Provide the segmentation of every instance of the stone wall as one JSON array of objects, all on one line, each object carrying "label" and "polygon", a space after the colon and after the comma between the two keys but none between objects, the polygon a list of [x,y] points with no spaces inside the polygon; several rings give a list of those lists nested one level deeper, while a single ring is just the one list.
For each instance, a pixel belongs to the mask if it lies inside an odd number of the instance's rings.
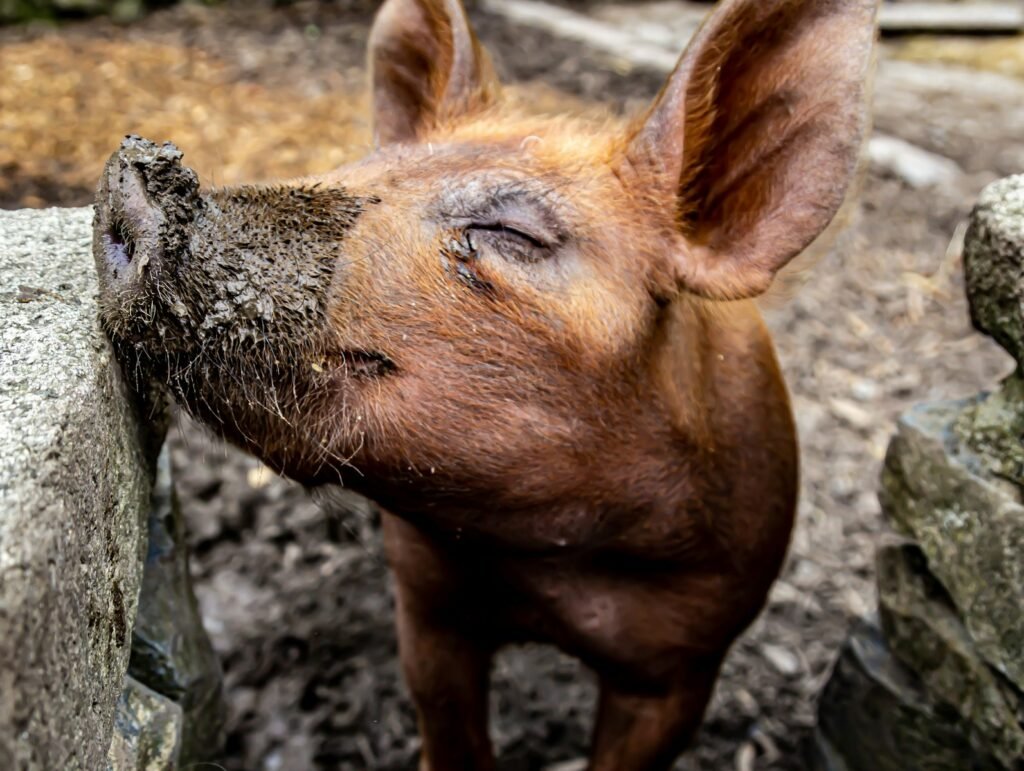
[{"label": "stone wall", "polygon": [[219,752],[221,713],[219,667],[199,619],[189,581],[180,517],[174,506],[169,470],[163,462],[156,489],[153,485],[162,426],[140,424],[137,396],[128,392],[97,321],[90,208],[0,213],[0,468],[0,769],[15,771],[173,769],[181,762],[215,758]]},{"label": "stone wall", "polygon": [[1024,410],[1024,204],[1024,175],[1003,180],[986,188],[973,212],[965,243],[965,277],[974,325],[1002,345],[1017,361],[1019,369],[992,392],[961,401],[920,405],[902,417],[887,454],[882,477],[881,503],[885,515],[906,541],[880,548],[878,556],[879,617],[857,624],[821,697],[813,765],[822,771],[896,771],[1024,768]]}]

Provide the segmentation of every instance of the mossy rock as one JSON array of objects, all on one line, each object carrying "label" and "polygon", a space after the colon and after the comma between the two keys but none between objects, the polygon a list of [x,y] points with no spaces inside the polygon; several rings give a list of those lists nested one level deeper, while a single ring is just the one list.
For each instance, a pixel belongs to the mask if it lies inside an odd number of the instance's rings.
[{"label": "mossy rock", "polygon": [[180,751],[184,718],[179,704],[128,677],[115,714],[114,734],[107,757],[107,771],[178,771],[180,764]]},{"label": "mossy rock", "polygon": [[883,511],[898,530],[919,544],[927,559],[930,571],[941,581],[981,656],[1020,689],[1024,689],[1024,613],[1020,607],[1024,592],[1024,506],[1021,486],[992,473],[989,462],[961,440],[955,428],[963,412],[977,406],[981,398],[971,400],[922,405],[903,415],[890,445],[883,470],[881,498]]},{"label": "mossy rock", "polygon": [[1017,175],[994,182],[983,190],[971,215],[964,245],[964,266],[967,292],[973,322],[976,328],[995,339],[1020,365],[1024,358],[1024,175]]},{"label": "mossy rock", "polygon": [[1018,371],[1006,379],[995,392],[983,395],[969,403],[957,420],[955,428],[958,435],[982,460],[991,473],[1024,487],[1024,371]]},{"label": "mossy rock", "polygon": [[881,625],[888,646],[900,662],[915,673],[930,700],[947,705],[959,715],[967,738],[976,746],[987,748],[1007,769],[1024,757],[1024,695],[982,659],[956,611],[951,599],[939,581],[929,572],[926,557],[916,544],[888,545],[879,550],[877,565]]},{"label": "mossy rock", "polygon": [[810,766],[814,771],[1006,771],[1007,767],[992,755],[970,741],[968,728],[957,710],[947,703],[934,700],[918,677],[892,654],[875,623],[858,622],[845,644],[819,703],[818,722],[811,751]]}]

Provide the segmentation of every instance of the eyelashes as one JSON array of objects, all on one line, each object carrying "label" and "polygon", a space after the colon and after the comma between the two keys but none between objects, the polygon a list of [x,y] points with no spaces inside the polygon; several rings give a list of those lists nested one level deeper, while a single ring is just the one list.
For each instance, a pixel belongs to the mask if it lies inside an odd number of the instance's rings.
[{"label": "eyelashes", "polygon": [[500,222],[482,223],[471,223],[466,230],[473,231],[480,231],[501,234],[505,236],[519,240],[539,249],[547,249],[551,247],[542,239],[518,227],[499,221]]},{"label": "eyelashes", "polygon": [[519,227],[502,222],[486,222],[484,223],[471,223],[465,229],[467,239],[474,248],[478,242],[491,248],[502,256],[525,262],[539,262],[553,255],[553,249],[545,240]]}]

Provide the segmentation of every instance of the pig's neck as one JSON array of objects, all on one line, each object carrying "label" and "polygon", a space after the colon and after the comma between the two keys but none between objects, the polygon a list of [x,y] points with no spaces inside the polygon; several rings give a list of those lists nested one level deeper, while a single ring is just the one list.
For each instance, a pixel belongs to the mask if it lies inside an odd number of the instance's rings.
[{"label": "pig's neck", "polygon": [[684,298],[668,307],[654,344],[648,390],[640,388],[638,402],[597,441],[605,455],[595,464],[604,474],[591,513],[594,520],[604,522],[608,532],[593,535],[610,537],[622,550],[649,557],[711,547],[697,535],[702,523],[712,532],[718,529],[746,528],[783,538],[796,500],[796,443],[788,398],[768,333],[754,302],[719,304]]}]

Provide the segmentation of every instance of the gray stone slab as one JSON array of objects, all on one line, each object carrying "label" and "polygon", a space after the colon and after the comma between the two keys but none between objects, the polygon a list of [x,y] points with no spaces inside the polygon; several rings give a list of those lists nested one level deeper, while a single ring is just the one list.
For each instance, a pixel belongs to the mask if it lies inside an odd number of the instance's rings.
[{"label": "gray stone slab", "polygon": [[926,556],[929,568],[946,588],[980,654],[1019,689],[1024,689],[1024,514],[1021,486],[991,473],[987,463],[962,442],[954,428],[961,415],[978,401],[933,403],[914,408],[899,420],[897,432],[889,447],[883,471],[881,499],[883,510],[897,529],[918,543]]},{"label": "gray stone slab", "polygon": [[96,322],[96,285],[91,250],[91,209],[0,212],[0,613],[0,769],[70,771],[102,768],[110,742],[114,708],[124,684],[144,554],[144,527],[152,479],[145,460],[139,430],[110,349]]}]

